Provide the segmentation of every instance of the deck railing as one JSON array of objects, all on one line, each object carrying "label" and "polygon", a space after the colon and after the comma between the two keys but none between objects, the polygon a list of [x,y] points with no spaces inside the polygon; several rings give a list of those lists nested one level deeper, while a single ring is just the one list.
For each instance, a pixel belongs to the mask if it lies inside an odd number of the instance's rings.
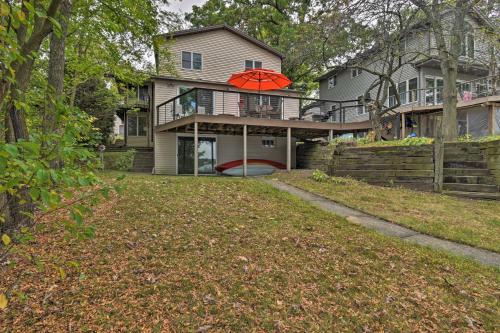
[{"label": "deck railing", "polygon": [[[480,78],[474,80],[457,83],[458,95],[459,101],[471,101],[483,97],[491,96],[500,94],[500,75],[496,76],[491,76]],[[399,93],[401,105],[410,105],[415,104],[420,106],[439,105],[443,103],[443,86],[437,86],[439,87],[414,89]],[[396,104],[396,96],[389,96],[388,105],[392,106]],[[496,84],[494,84],[494,79],[496,79]]]},{"label": "deck railing", "polygon": [[340,123],[362,121],[369,118],[365,104],[369,101],[352,100],[340,101],[288,96],[274,93],[253,93],[245,91],[236,91],[200,88],[192,88],[170,99],[156,107],[156,126],[178,119],[195,114],[212,115],[229,115],[239,117],[248,117],[266,119],[282,119],[324,122],[336,122]]}]

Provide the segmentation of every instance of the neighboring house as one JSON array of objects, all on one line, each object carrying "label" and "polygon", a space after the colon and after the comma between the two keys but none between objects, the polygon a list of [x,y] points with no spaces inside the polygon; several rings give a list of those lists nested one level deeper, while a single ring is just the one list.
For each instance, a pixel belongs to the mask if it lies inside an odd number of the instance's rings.
[{"label": "neighboring house", "polygon": [[144,86],[127,87],[127,91],[123,92],[124,96],[118,107],[117,115],[123,123],[124,127],[120,130],[120,134],[124,136],[124,144],[129,147],[153,147],[152,119],[150,95],[150,89],[149,85],[142,85]]},{"label": "neighboring house", "polygon": [[[435,112],[442,112],[442,91],[443,81],[433,35],[428,28],[419,27],[418,31],[414,31],[401,41],[403,49],[410,54],[413,50],[426,54],[417,60],[405,65],[391,77],[398,86],[398,92],[390,88],[387,106],[392,106],[396,101],[395,94],[399,93],[401,104],[396,110],[403,115],[401,123],[405,124],[397,134],[400,138],[412,133],[421,136],[433,136]],[[467,24],[457,82],[459,92],[458,113],[459,135],[469,134],[475,137],[500,133],[500,87],[493,87],[493,81],[489,74],[489,57],[488,44],[483,35],[482,28],[487,22],[476,14],[466,17]],[[369,120],[369,113],[363,105],[363,96],[373,98],[373,96],[365,96],[366,91],[374,80],[375,76],[363,70],[347,67],[356,65],[356,61],[362,61],[365,65],[376,63],[376,51],[358,60],[351,60],[319,77],[320,99],[345,100],[360,100],[359,105],[343,111],[343,121],[348,122]]]},{"label": "neighboring house", "polygon": [[[214,174],[216,165],[237,160],[263,159],[284,164],[290,169],[295,167],[295,141],[307,138],[326,137],[333,131],[345,132],[344,125],[300,120],[302,100],[297,92],[289,89],[261,92],[240,90],[226,83],[231,74],[254,68],[265,68],[280,72],[283,55],[267,45],[234,28],[224,25],[185,30],[159,36],[160,41],[155,52],[158,74],[151,77],[148,86],[149,104],[137,112],[125,112],[125,138],[128,146],[154,146],[154,174]],[[364,130],[368,125],[362,124]]]}]

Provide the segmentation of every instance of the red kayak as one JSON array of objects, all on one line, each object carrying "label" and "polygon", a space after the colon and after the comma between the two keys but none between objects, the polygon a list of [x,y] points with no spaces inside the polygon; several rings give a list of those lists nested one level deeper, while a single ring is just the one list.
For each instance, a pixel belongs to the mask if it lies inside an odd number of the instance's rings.
[{"label": "red kayak", "polygon": [[[247,159],[247,175],[252,176],[262,175],[266,175],[271,174],[277,170],[285,170],[287,166],[281,163],[270,160],[258,159]],[[235,160],[216,166],[215,169],[216,171],[222,174],[232,176],[243,176],[243,160]]]}]

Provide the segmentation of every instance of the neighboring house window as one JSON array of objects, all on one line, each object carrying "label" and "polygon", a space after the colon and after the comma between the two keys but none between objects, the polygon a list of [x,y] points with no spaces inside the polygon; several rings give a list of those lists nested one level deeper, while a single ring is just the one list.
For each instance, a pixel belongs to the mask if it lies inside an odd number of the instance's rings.
[{"label": "neighboring house window", "polygon": [[127,135],[130,136],[146,136],[147,132],[147,119],[146,115],[133,114],[129,114],[128,116],[127,114]]},{"label": "neighboring house window", "polygon": [[402,105],[407,104],[407,81],[403,81],[405,82],[401,82],[398,84],[398,88],[400,99],[401,106]]},{"label": "neighboring house window", "polygon": [[416,102],[417,100],[418,90],[418,82],[417,78],[413,78],[408,81],[408,101],[409,103]]},{"label": "neighboring house window", "polygon": [[328,79],[328,88],[330,89],[336,86],[337,84],[337,77],[338,76],[334,75],[329,78]]},{"label": "neighboring house window", "polygon": [[466,23],[464,29],[464,38],[462,42],[461,55],[462,56],[470,58],[474,58],[474,51],[475,46],[474,35],[474,30],[472,26],[468,23]]},{"label": "neighboring house window", "polygon": [[391,107],[395,105],[396,103],[396,91],[392,85],[390,86],[389,87],[389,107]]},{"label": "neighboring house window", "polygon": [[274,148],[275,146],[275,141],[274,137],[262,137],[262,146],[265,148]]},{"label": "neighboring house window", "polygon": [[262,68],[262,63],[261,61],[249,60],[245,60],[245,70],[255,69],[258,68]]},{"label": "neighboring house window", "polygon": [[202,55],[199,53],[190,52],[182,51],[182,68],[184,69],[188,69],[201,70],[202,68]]},{"label": "neighboring house window", "polygon": [[472,59],[473,57],[474,59],[475,48],[475,44],[474,35],[471,33],[467,33],[469,34],[466,34],[462,43],[461,57],[462,56],[467,57]]},{"label": "neighboring house window", "polygon": [[[418,81],[417,77],[412,79],[408,80],[398,83],[398,89],[400,100],[401,105],[406,105],[404,104],[412,103],[417,101],[418,93]],[[391,85],[389,88],[389,107],[396,105],[396,91]]]},{"label": "neighboring house window", "polygon": [[351,71],[351,77],[353,78],[358,76],[362,73],[362,69],[358,68],[352,68]]},{"label": "neighboring house window", "polygon": [[357,113],[358,115],[362,115],[366,113],[367,113],[367,111],[364,104],[364,96],[362,95],[360,96],[358,96],[357,101],[358,99],[357,108]]}]

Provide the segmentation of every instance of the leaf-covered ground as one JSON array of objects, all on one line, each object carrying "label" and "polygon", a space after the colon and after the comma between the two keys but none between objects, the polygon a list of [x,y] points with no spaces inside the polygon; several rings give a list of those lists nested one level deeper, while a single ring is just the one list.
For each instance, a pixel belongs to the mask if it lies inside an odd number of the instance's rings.
[{"label": "leaf-covered ground", "polygon": [[433,193],[423,192],[406,189],[375,186],[348,178],[332,177],[330,181],[320,182],[314,181],[311,177],[311,172],[302,170],[289,173],[277,173],[269,177],[271,177],[300,188],[318,194],[345,205],[405,226],[424,233],[494,251],[500,252],[500,205],[498,201],[464,199]]},{"label": "leaf-covered ground", "polygon": [[381,236],[349,223],[256,180],[208,177],[172,177],[129,175],[125,180],[128,188],[123,195],[100,206],[91,221],[97,227],[95,238],[88,240],[64,239],[64,233],[45,230],[28,249],[41,257],[65,265],[67,274],[63,281],[57,270],[46,265],[43,273],[38,273],[30,266],[22,264],[14,268],[3,270],[0,290],[14,283],[15,272],[25,268],[27,273],[18,281],[18,289],[26,294],[25,299],[13,298],[7,309],[0,313],[0,331],[31,332],[93,331],[162,332],[287,332],[458,331],[494,331],[499,329],[500,271],[441,253]]}]

